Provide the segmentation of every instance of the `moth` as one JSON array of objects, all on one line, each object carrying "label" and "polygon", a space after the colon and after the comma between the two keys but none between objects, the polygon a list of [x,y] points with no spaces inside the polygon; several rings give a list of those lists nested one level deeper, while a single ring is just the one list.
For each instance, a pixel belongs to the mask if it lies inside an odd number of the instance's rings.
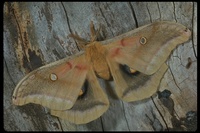
[{"label": "moth", "polygon": [[41,67],[29,73],[19,82],[14,90],[12,97],[12,101],[14,105],[19,105],[19,106],[30,103],[39,104],[50,109],[50,114],[69,121],[76,124],[84,124],[99,118],[109,107],[109,101],[106,94],[99,84],[97,77],[107,80],[113,80],[115,84],[115,91],[118,97],[124,101],[129,102],[141,100],[152,96],[157,90],[163,76],[167,69],[165,62],[173,49],[179,44],[186,42],[189,38],[191,34],[190,30],[181,24],[167,21],[161,21],[149,24],[108,40],[102,41],[98,41],[96,40],[98,34],[95,30],[92,22],[90,26],[91,34],[91,40],[88,42],[81,38],[75,34],[71,34],[71,37],[75,38],[83,51],[73,56],[65,58]]}]

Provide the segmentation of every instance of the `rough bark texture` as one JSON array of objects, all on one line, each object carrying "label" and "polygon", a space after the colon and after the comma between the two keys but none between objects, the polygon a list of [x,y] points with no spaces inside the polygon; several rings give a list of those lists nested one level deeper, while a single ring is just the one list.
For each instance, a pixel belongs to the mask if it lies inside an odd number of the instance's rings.
[{"label": "rough bark texture", "polygon": [[[5,3],[4,8],[4,89],[3,93],[4,97],[4,129],[8,131],[100,131],[148,131],[154,130],[158,131],[165,130],[196,130],[197,126],[196,122],[197,100],[197,3],[187,2],[118,2],[107,2],[77,3],[73,2],[65,3],[25,3]],[[178,22],[188,27],[193,33],[189,41],[177,47],[172,53],[167,62],[169,68],[161,82],[159,91],[168,90],[172,93],[169,98],[158,98],[158,95],[156,94],[146,100],[129,103],[124,102],[118,99],[115,94],[112,82],[106,82],[102,81],[102,85],[105,89],[109,98],[110,104],[109,110],[98,119],[87,124],[81,125],[76,125],[69,122],[50,115],[47,109],[39,105],[31,104],[19,107],[12,105],[11,100],[12,93],[16,85],[25,74],[45,64],[52,62],[79,52],[74,40],[68,37],[68,34],[77,32],[80,36],[89,40],[90,35],[89,26],[91,19],[97,27],[102,26],[99,40],[108,39],[134,29],[137,27],[156,21],[166,20]]]}]

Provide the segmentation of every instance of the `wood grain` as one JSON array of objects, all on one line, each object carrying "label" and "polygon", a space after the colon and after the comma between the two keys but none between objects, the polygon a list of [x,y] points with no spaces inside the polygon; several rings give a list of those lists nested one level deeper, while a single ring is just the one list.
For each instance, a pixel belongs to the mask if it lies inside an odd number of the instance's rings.
[{"label": "wood grain", "polygon": [[[53,3],[49,2],[29,2],[27,3],[22,2],[18,3],[4,3],[4,29],[3,33],[4,37],[4,89],[3,93],[4,97],[4,129],[8,131],[144,131],[179,130],[196,130],[195,116],[195,111],[197,111],[197,3],[189,2],[110,2],[89,2],[85,3],[79,2],[65,2],[67,3],[57,2]],[[52,116],[49,114],[47,109],[40,106],[31,104],[21,107],[16,107],[11,104],[11,96],[15,86],[20,79],[27,73],[43,65],[61,59],[79,52],[76,43],[73,39],[68,37],[68,34],[77,32],[80,36],[89,40],[90,37],[89,24],[92,19],[96,28],[101,24],[101,28],[99,40],[105,40],[124,33],[146,24],[156,21],[165,20],[178,22],[188,27],[193,33],[190,41],[176,48],[170,57],[167,62],[169,69],[165,74],[159,89],[161,92],[166,89],[171,92],[170,99],[158,99],[157,95],[153,96],[147,100],[129,103],[123,102],[119,100],[113,90],[114,87],[112,82],[107,82],[100,80],[101,84],[105,89],[109,98],[110,104],[109,110],[100,118],[90,123],[83,125],[76,125]],[[193,114],[192,120],[194,120],[194,124],[187,124],[192,122],[188,120],[189,114]],[[175,105],[170,109],[165,105],[166,101]],[[193,62],[189,69],[187,68],[188,58]],[[170,110],[174,110],[172,115]]]}]

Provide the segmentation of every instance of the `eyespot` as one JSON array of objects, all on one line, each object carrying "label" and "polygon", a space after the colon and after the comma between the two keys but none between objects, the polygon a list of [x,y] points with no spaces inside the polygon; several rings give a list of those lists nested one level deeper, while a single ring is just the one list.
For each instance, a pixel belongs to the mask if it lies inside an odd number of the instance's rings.
[{"label": "eyespot", "polygon": [[135,76],[139,74],[139,71],[136,70],[129,67],[130,66],[124,65],[120,65],[120,69],[125,73],[130,76]]},{"label": "eyespot", "polygon": [[82,91],[85,91],[81,89],[78,95],[79,96],[83,95],[85,93]]},{"label": "eyespot", "polygon": [[137,72],[137,70],[130,68],[129,67],[129,72],[133,74]]},{"label": "eyespot", "polygon": [[86,80],[81,89],[78,96],[79,99],[83,98],[86,94],[87,93],[88,85],[88,81]]},{"label": "eyespot", "polygon": [[16,98],[17,97],[13,95],[12,97],[15,101]]},{"label": "eyespot", "polygon": [[184,31],[187,32],[188,32],[189,29],[186,27]]},{"label": "eyespot", "polygon": [[35,77],[35,75],[31,75],[29,78],[30,79],[34,79]]},{"label": "eyespot", "polygon": [[56,74],[52,73],[50,74],[50,78],[52,81],[56,81],[58,77],[57,76]]},{"label": "eyespot", "polygon": [[25,81],[21,84],[24,86],[26,86],[28,83],[29,82]]},{"label": "eyespot", "polygon": [[141,37],[140,40],[140,44],[144,45],[145,44],[147,43],[147,39],[145,37]]}]

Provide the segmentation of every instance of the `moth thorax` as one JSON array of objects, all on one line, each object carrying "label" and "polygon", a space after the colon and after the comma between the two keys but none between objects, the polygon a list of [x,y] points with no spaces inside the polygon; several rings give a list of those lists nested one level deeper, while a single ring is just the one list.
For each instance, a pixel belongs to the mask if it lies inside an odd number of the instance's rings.
[{"label": "moth thorax", "polygon": [[92,46],[91,44],[88,48],[87,46],[86,53],[86,57],[88,61],[92,66],[94,70],[95,71],[97,76],[104,79],[110,79],[111,76],[110,75],[109,69],[106,59],[106,51],[105,47],[98,42],[94,42]]}]

